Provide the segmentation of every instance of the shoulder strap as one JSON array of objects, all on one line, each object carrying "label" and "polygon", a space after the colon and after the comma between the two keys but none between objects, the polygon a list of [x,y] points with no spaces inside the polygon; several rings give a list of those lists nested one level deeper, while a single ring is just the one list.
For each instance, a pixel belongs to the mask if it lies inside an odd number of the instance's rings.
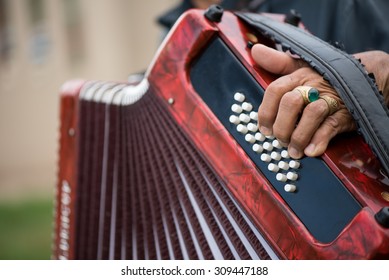
[{"label": "shoulder strap", "polygon": [[358,125],[358,130],[372,149],[381,162],[383,167],[387,174],[389,174],[389,111],[384,103],[382,95],[378,91],[375,81],[371,79],[361,63],[352,56],[342,51],[301,29],[291,25],[276,21],[270,18],[259,14],[245,13],[236,13],[238,17],[259,31],[265,36],[270,38],[282,45],[284,49],[289,50],[293,53],[298,55],[327,80],[335,89],[344,102],[346,106]]}]

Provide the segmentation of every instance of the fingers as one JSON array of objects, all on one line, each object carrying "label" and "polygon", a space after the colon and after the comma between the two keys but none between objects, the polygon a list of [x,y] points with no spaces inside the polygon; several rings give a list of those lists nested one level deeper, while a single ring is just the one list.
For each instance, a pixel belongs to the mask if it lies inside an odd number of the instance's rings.
[{"label": "fingers", "polygon": [[280,102],[278,113],[275,121],[273,127],[273,135],[277,137],[277,139],[283,143],[290,143],[290,138],[295,128],[301,113],[304,107],[304,101],[300,93],[295,90],[292,90],[284,95]]},{"label": "fingers", "polygon": [[[298,70],[289,75],[284,76],[271,83],[265,93],[264,99],[258,111],[258,126],[260,131],[266,135],[273,135],[287,147],[291,158],[300,158],[305,154],[309,156],[317,156],[323,154],[330,140],[337,134],[354,129],[355,127],[352,117],[344,107],[339,106],[340,99],[333,90],[323,80],[318,74],[305,67]],[[295,88],[307,82],[308,80],[312,85],[318,89],[322,97],[318,100],[305,105],[301,92]]]},{"label": "fingers", "polygon": [[258,65],[266,70],[276,74],[284,75],[270,84],[266,90],[264,97],[258,112],[258,124],[260,131],[266,135],[270,135],[273,134],[272,128],[278,112],[278,107],[282,97],[286,92],[290,92],[297,86],[301,85],[301,81],[304,77],[300,70],[302,66],[305,66],[305,63],[298,59],[294,59],[287,54],[268,47],[261,44],[255,44],[251,51],[253,58]]},{"label": "fingers", "polygon": [[[252,48],[252,55],[257,64],[264,69],[273,73],[283,75],[271,83],[266,90],[261,104],[258,110],[258,126],[260,131],[267,136],[272,135],[276,137],[286,148],[287,145],[289,153],[292,158],[300,158],[305,154],[312,157],[318,156],[324,153],[330,140],[336,135],[343,132],[352,130],[356,127],[353,119],[344,106],[336,92],[322,77],[305,63],[299,59],[294,59],[287,54],[262,45],[258,44]],[[299,86],[307,86],[314,87],[320,92],[320,99],[307,104],[300,91],[295,88]]]},{"label": "fingers", "polygon": [[289,74],[302,67],[307,65],[303,61],[299,59],[295,59],[286,53],[278,51],[274,49],[261,44],[257,44],[252,47],[251,52],[253,58],[257,65],[266,70],[272,73],[277,74],[286,75],[284,74]]},{"label": "fingers", "polygon": [[[302,68],[289,75],[282,76],[270,84],[267,88],[265,92],[263,100],[259,108],[258,113],[258,126],[261,132],[267,135],[273,135],[273,126],[277,115],[279,111],[279,105],[285,93],[293,91],[297,86],[301,85],[301,80],[304,78],[305,72],[304,68]],[[297,107],[293,107],[293,114],[296,115],[302,108],[303,102]],[[287,105],[287,101],[285,104]]]},{"label": "fingers", "polygon": [[[310,144],[311,140],[328,116],[329,110],[327,103],[322,99],[316,101],[308,104],[304,109],[301,118],[298,123],[295,127],[290,135],[290,140],[288,148],[289,153],[292,158],[300,158],[304,155],[304,151],[306,147]],[[315,139],[321,143],[328,143],[331,138],[338,133],[341,128],[341,125],[332,126],[327,128],[332,128],[331,134],[325,134],[321,136],[326,139]],[[312,150],[312,154],[316,154],[316,147]],[[323,132],[328,132],[328,130],[323,130]],[[275,126],[279,125],[276,122]],[[316,142],[311,143],[316,145]],[[276,138],[277,136],[276,132],[275,134]],[[312,149],[312,146],[309,148]],[[323,145],[319,146],[322,147]]]},{"label": "fingers", "polygon": [[273,128],[275,137],[284,143],[288,143],[288,150],[291,157],[297,159],[303,157],[305,155],[312,157],[319,156],[324,153],[331,139],[338,134],[345,132],[354,130],[356,127],[354,120],[345,108],[343,108],[329,116],[330,110],[326,101],[322,99],[316,101],[308,104],[303,110],[300,119],[293,124],[287,123],[287,118],[292,119],[293,117],[287,114],[286,110],[283,114],[279,114]]},{"label": "fingers", "polygon": [[310,142],[303,151],[307,156],[314,157],[322,155],[325,151],[331,139],[340,133],[352,131],[356,129],[356,125],[352,117],[345,108],[341,110],[326,118],[320,126],[315,132]]}]

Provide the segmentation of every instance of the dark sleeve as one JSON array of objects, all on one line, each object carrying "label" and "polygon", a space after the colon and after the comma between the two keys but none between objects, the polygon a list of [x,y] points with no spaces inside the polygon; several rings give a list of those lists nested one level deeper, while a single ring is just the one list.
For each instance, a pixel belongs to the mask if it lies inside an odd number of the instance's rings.
[{"label": "dark sleeve", "polygon": [[349,53],[353,53],[371,50],[382,50],[389,53],[389,1],[385,0],[376,0],[372,1],[360,0],[268,0],[264,1],[257,1],[256,12],[265,12],[287,14],[292,8],[302,15],[302,21],[310,32],[322,39],[333,44],[336,42],[343,46],[344,50]]},{"label": "dark sleeve", "polygon": [[193,8],[193,6],[190,0],[183,0],[176,6],[166,12],[157,18],[157,22],[161,25],[169,29],[173,26],[176,21],[181,15],[183,13],[187,10],[191,8]]}]

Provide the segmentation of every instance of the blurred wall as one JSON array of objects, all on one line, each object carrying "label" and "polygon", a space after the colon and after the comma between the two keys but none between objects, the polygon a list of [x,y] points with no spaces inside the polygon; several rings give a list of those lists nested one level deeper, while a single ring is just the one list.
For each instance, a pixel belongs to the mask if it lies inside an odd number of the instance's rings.
[{"label": "blurred wall", "polygon": [[174,0],[145,0],[141,1],[129,0],[0,0],[0,199],[37,194],[45,194],[52,195],[56,180],[57,145],[59,121],[58,117],[59,89],[66,80],[76,78],[112,80],[125,80],[129,74],[145,70],[158,46],[163,30],[156,22],[157,17],[180,1]]}]

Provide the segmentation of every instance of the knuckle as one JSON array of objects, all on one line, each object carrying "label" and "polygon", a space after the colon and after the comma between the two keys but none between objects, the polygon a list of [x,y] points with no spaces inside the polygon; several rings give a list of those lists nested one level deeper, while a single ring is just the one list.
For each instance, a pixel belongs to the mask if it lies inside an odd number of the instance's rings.
[{"label": "knuckle", "polygon": [[325,101],[319,102],[318,101],[310,103],[305,107],[304,112],[305,112],[311,116],[316,116],[323,117],[327,115],[328,113],[328,106],[326,102]]},{"label": "knuckle", "polygon": [[285,85],[281,80],[275,80],[275,81],[269,84],[266,90],[266,93],[269,94],[283,94],[283,92]]},{"label": "knuckle", "polygon": [[334,132],[340,131],[339,130],[341,126],[340,122],[338,118],[332,115],[332,116],[327,117],[325,124],[326,125]]},{"label": "knuckle", "polygon": [[285,94],[281,100],[280,105],[281,106],[285,108],[297,108],[302,106],[303,102],[302,96],[300,94],[293,91]]}]

